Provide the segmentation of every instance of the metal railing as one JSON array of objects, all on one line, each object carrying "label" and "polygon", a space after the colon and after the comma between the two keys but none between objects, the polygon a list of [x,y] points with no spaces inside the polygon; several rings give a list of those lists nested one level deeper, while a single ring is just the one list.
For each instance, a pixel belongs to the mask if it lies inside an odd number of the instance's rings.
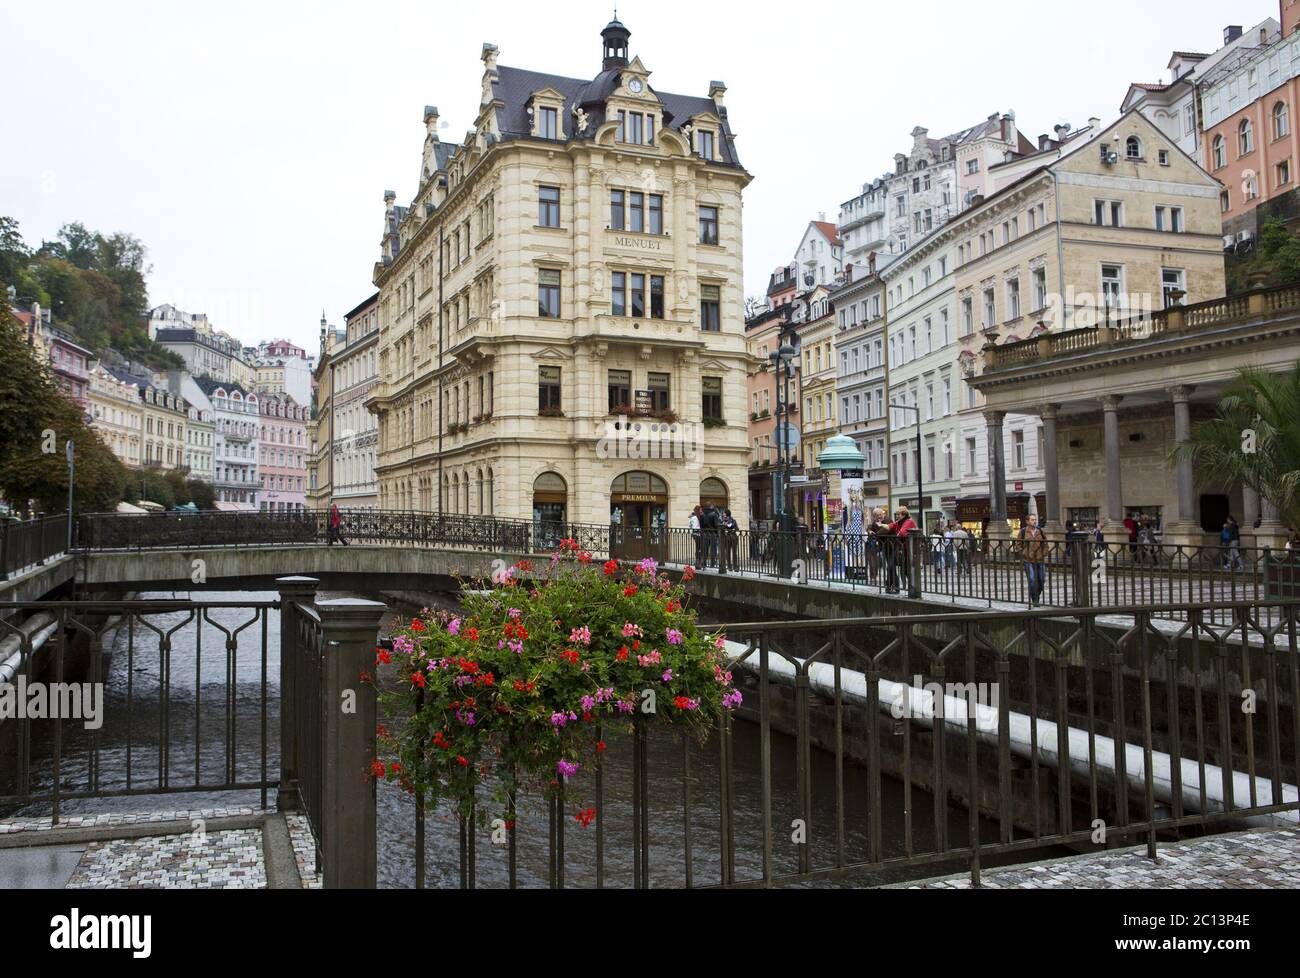
[{"label": "metal railing", "polygon": [[[499,825],[476,817],[500,804],[484,788],[474,811],[426,813],[417,805],[414,855],[417,887],[431,876],[466,887],[497,885],[755,887],[844,880],[895,881],[966,869],[977,886],[984,865],[1071,851],[1093,851],[1136,841],[1155,859],[1157,841],[1276,820],[1295,825],[1299,811],[1300,602],[1281,602],[1270,609],[1273,625],[1264,625],[1259,605],[1182,606],[1187,625],[1174,634],[1158,629],[1150,606],[1122,607],[1134,626],[1118,635],[1099,625],[1100,611],[993,613],[729,626],[728,632],[746,700],[738,718],[723,719],[704,744],[637,726],[620,752],[596,719],[592,737],[611,741],[585,780],[574,779],[529,819],[522,801],[510,799],[516,820],[503,844]],[[431,837],[426,823],[447,826],[448,846]],[[614,782],[630,787],[631,801],[609,789]],[[1232,624],[1212,625],[1207,609]]]},{"label": "metal railing", "polygon": [[42,564],[47,560],[64,552],[68,541],[68,522],[66,516],[53,516],[24,521],[10,520],[0,520],[0,581],[8,580],[13,575]]},{"label": "metal railing", "polygon": [[1037,604],[1054,607],[1171,606],[1300,597],[1300,554],[1263,547],[1176,546],[1130,543],[1097,544],[1089,537],[1048,537],[1042,557],[1041,593],[1034,596],[1021,545],[1016,539],[948,539],[914,534],[905,540],[868,533],[782,532],[766,530],[693,530],[671,527],[649,528],[412,512],[365,511],[344,513],[339,534],[330,534],[327,514],[161,514],[149,516],[93,515],[80,519],[77,544],[81,551],[348,545],[443,548],[517,556],[550,555],[567,538],[595,559],[652,560],[667,568],[693,567],[728,574],[910,597],[971,607],[1004,608]]},{"label": "metal railing", "polygon": [[[272,779],[268,727],[274,706],[268,692],[268,619],[278,604],[265,601],[128,600],[116,601],[0,603],[0,664],[19,714],[0,719],[0,729],[16,724],[12,764],[0,762],[0,809],[47,809],[57,825],[64,802],[83,799],[206,792],[257,791],[264,806]],[[54,628],[37,636],[18,622],[27,614],[51,617]],[[125,656],[125,664],[110,677],[112,658]]]}]

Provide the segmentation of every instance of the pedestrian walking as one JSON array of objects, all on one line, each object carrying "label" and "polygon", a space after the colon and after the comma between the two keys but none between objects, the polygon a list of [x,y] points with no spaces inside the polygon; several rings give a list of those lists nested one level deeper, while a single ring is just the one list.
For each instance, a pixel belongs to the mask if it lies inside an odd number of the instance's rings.
[{"label": "pedestrian walking", "polygon": [[342,527],[342,516],[337,504],[332,504],[329,512],[328,521],[328,543],[332,546],[336,541],[345,546],[349,545],[348,540],[344,537]]},{"label": "pedestrian walking", "polygon": [[1021,558],[1028,586],[1030,607],[1041,605],[1045,585],[1046,561],[1048,544],[1044,533],[1038,524],[1038,515],[1030,514],[1025,525],[1022,526],[1017,539],[1017,549]]},{"label": "pedestrian walking", "polygon": [[694,564],[698,568],[703,568],[704,554],[704,549],[702,533],[702,508],[697,505],[693,510],[688,520],[688,528],[694,544],[695,552]]}]

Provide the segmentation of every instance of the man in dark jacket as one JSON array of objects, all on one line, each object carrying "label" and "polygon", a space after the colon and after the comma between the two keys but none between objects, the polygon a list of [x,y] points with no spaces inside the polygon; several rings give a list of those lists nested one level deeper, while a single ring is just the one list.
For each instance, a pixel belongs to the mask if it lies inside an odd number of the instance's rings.
[{"label": "man in dark jacket", "polygon": [[715,506],[711,503],[705,507],[701,520],[701,527],[705,545],[704,566],[718,566],[719,550],[719,533],[721,525],[718,512]]}]

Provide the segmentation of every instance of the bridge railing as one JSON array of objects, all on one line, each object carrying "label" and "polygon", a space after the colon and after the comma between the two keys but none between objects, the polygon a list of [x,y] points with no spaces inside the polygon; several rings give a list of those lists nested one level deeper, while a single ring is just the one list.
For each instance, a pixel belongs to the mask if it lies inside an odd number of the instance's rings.
[{"label": "bridge railing", "polygon": [[89,799],[215,792],[256,792],[265,806],[272,778],[274,743],[267,730],[277,708],[266,681],[273,650],[268,643],[268,624],[278,605],[270,601],[132,600],[0,603],[0,667],[17,704],[16,715],[0,716],[0,727],[14,729],[14,754],[0,753],[0,811],[49,814],[57,825],[65,805]]},{"label": "bridge railing", "polygon": [[56,826],[70,806],[84,812],[96,798],[162,798],[190,794],[256,795],[265,810],[273,788],[280,809],[304,812],[314,830],[324,885],[331,887],[375,886],[374,784],[365,778],[374,755],[375,715],[374,687],[361,674],[372,670],[383,603],[355,600],[318,600],[315,580],[289,577],[281,582],[281,600],[198,601],[158,600],[0,603],[0,679],[18,715],[0,714],[0,817],[50,816]]},{"label": "bridge railing", "polygon": [[52,516],[23,521],[5,519],[0,521],[0,581],[7,580],[14,575],[35,566],[39,566],[49,559],[62,553],[67,549],[68,522],[66,516]]},{"label": "bridge railing", "polygon": [[[1296,826],[1299,810],[1300,603],[1289,600],[1267,608],[1274,625],[1264,627],[1259,605],[1181,606],[1185,630],[1160,629],[1150,606],[1118,608],[1135,626],[1121,633],[1103,627],[1099,609],[729,625],[729,647],[746,701],[737,716],[724,719],[704,742],[640,727],[623,736],[594,716],[592,736],[608,745],[551,799],[511,797],[512,823],[501,818],[502,802],[485,786],[470,812],[416,808],[412,855],[416,886],[759,887],[832,881],[893,882],[968,870],[976,886],[987,864],[1138,843],[1155,859],[1157,841],[1269,822]],[[1253,709],[1242,710],[1242,689],[1249,691]]]},{"label": "bridge railing", "polygon": [[331,533],[325,513],[162,514],[143,516],[104,514],[80,519],[77,548],[84,551],[349,545],[440,548],[515,555],[549,555],[569,539],[594,559],[653,560],[666,567],[708,569],[725,573],[945,601],[954,605],[998,607],[1036,603],[1056,607],[1203,604],[1300,596],[1300,553],[1251,547],[1166,546],[1142,543],[1097,543],[1086,535],[1048,536],[1036,568],[1026,568],[1024,545],[1013,539],[878,536],[872,533],[750,530],[693,530],[675,527],[642,527],[410,512],[362,511],[343,513],[341,528]]}]

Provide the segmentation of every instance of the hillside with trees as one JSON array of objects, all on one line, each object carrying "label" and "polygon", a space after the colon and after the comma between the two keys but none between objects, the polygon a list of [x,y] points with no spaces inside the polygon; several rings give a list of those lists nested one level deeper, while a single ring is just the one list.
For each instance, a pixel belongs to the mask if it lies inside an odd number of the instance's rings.
[{"label": "hillside with trees", "polygon": [[76,222],[63,225],[54,241],[44,241],[34,251],[26,245],[16,220],[0,215],[0,288],[12,286],[19,303],[37,302],[52,312],[57,325],[71,333],[77,342],[99,355],[110,348],[128,359],[158,370],[183,366],[179,357],[150,340],[147,329],[149,305],[146,282],[146,247],[127,233],[102,234]]}]

